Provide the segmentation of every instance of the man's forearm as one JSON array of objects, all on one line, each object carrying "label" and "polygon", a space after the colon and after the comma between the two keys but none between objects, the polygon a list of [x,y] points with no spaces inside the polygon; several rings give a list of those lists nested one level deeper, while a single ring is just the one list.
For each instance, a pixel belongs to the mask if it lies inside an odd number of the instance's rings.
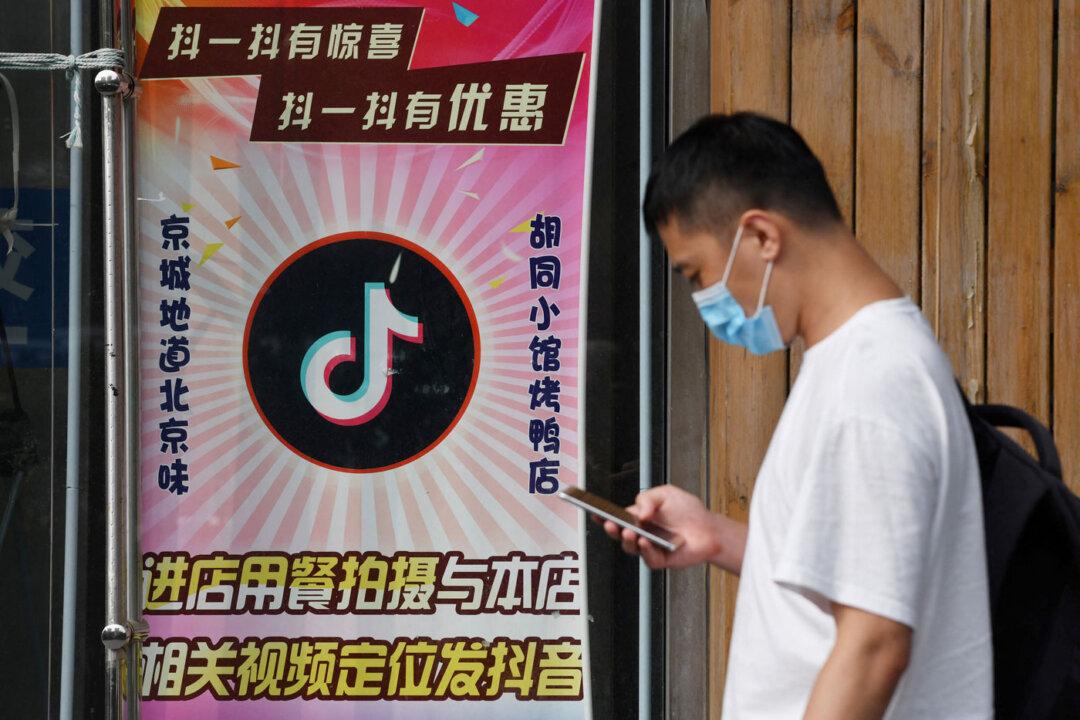
[{"label": "man's forearm", "polygon": [[888,646],[865,646],[845,647],[837,644],[818,676],[803,720],[832,720],[839,717],[848,720],[880,720],[884,714],[906,665],[906,655]]},{"label": "man's forearm", "polygon": [[715,515],[716,527],[715,531],[719,550],[709,558],[709,562],[736,575],[740,574],[745,551],[748,528],[748,523],[737,521],[722,515]]}]

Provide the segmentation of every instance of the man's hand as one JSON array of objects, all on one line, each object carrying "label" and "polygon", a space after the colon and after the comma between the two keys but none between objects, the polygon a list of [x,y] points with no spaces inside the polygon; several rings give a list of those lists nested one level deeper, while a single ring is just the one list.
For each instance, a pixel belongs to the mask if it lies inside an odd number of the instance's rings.
[{"label": "man's hand", "polygon": [[627,510],[640,520],[654,522],[682,536],[684,542],[676,551],[668,553],[628,529],[621,528],[611,521],[604,521],[604,529],[612,538],[620,541],[625,552],[632,554],[640,554],[649,567],[654,569],[685,567],[708,561],[735,574],[740,572],[746,541],[747,525],[708,511],[698,497],[671,485],[663,485],[642,492]]},{"label": "man's hand", "polygon": [[905,625],[877,615],[833,602],[832,607],[837,629],[837,639],[833,650],[818,676],[803,720],[821,720],[837,718],[848,720],[879,720],[884,714],[900,679],[909,661],[913,631]]}]

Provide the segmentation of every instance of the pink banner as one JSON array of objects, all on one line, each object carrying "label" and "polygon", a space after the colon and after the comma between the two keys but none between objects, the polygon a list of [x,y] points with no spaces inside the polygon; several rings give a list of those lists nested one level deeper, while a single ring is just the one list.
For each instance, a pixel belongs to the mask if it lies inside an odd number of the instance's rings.
[{"label": "pink banner", "polygon": [[152,629],[144,647],[141,686],[147,718],[588,718],[590,714],[582,520],[553,494],[561,487],[580,484],[586,233],[595,0],[524,3],[484,0],[234,2],[137,0],[137,23],[142,67],[138,125],[142,438],[141,540],[144,557],[144,611]]}]

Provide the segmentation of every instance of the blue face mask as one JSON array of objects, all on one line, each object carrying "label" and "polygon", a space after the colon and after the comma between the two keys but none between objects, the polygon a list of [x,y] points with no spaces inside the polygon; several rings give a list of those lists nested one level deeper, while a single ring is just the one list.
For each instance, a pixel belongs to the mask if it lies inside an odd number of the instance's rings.
[{"label": "blue face mask", "polygon": [[726,284],[732,269],[743,230],[741,225],[735,236],[724,274],[719,282],[692,294],[693,298],[706,325],[716,337],[727,343],[745,348],[755,355],[762,355],[783,349],[785,345],[771,307],[764,307],[764,301],[773,265],[771,261],[767,264],[755,314],[748,319],[740,304],[730,292]]}]

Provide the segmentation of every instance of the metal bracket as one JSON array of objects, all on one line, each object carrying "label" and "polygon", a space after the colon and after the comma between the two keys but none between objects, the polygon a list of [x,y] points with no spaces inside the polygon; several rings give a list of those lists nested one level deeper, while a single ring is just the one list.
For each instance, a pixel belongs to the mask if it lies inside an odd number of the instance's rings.
[{"label": "metal bracket", "polygon": [[101,636],[103,644],[108,650],[117,651],[123,650],[133,639],[143,641],[149,634],[149,624],[142,619],[121,624],[117,623],[109,623],[102,629]]},{"label": "metal bracket", "polygon": [[128,98],[134,96],[138,88],[138,83],[134,78],[122,69],[105,69],[98,72],[94,80],[95,87],[102,96],[110,97],[118,94],[123,98]]},{"label": "metal bracket", "polygon": [[104,646],[108,649],[114,651],[119,651],[125,648],[128,644],[132,636],[131,628],[127,624],[111,623],[105,626],[101,633],[101,638]]},{"label": "metal bracket", "polygon": [[133,638],[141,642],[149,636],[150,625],[145,619],[139,618],[141,619],[129,621],[128,624]]}]

